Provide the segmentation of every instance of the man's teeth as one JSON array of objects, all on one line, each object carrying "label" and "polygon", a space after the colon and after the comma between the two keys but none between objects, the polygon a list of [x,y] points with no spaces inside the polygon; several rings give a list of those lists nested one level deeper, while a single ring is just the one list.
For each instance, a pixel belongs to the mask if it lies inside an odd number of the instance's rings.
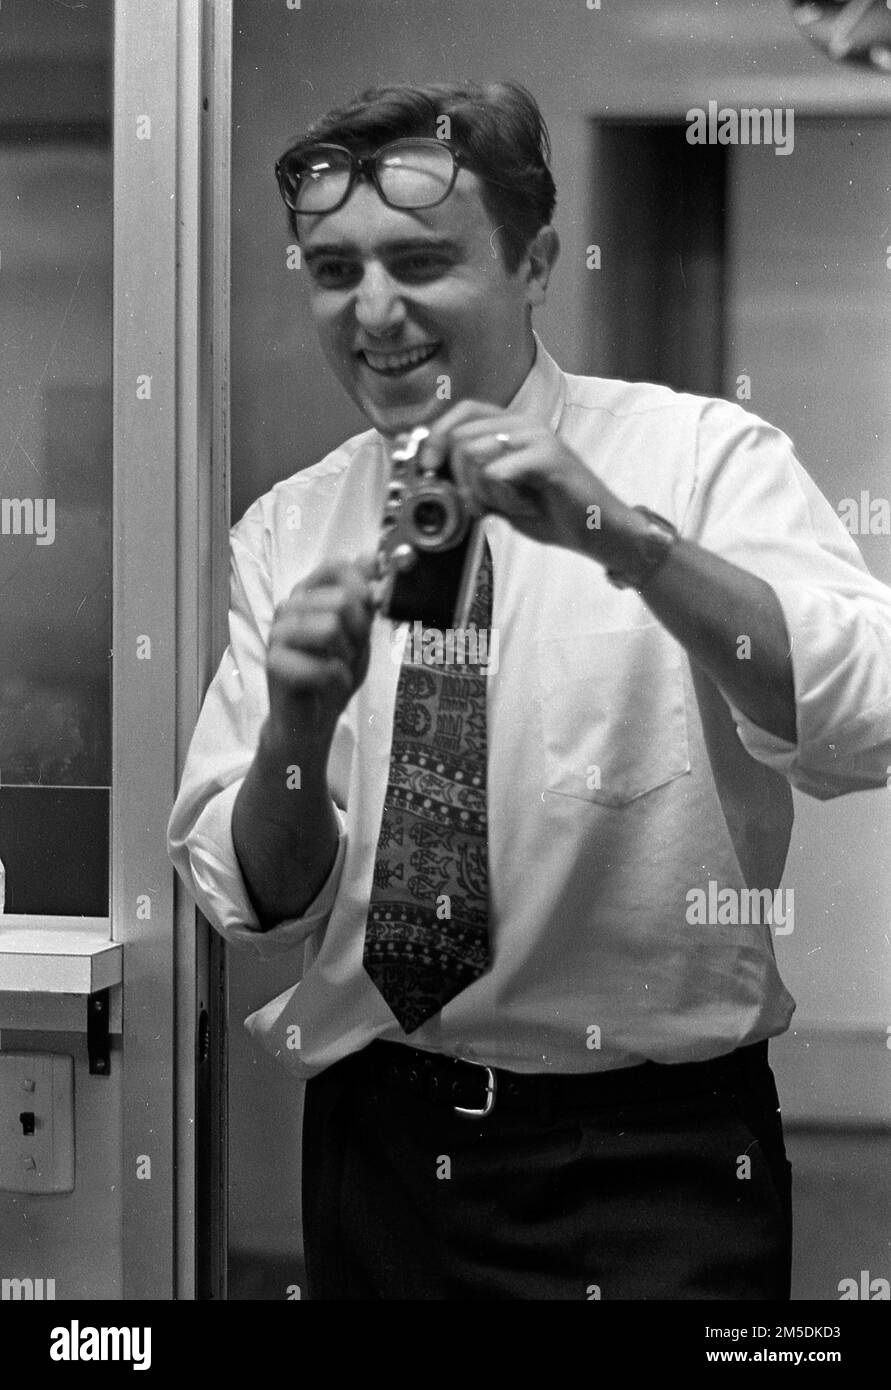
[{"label": "man's teeth", "polygon": [[400,353],[382,354],[365,351],[364,356],[369,366],[375,371],[399,371],[416,365],[432,357],[437,350],[436,345],[428,346],[413,349]]}]

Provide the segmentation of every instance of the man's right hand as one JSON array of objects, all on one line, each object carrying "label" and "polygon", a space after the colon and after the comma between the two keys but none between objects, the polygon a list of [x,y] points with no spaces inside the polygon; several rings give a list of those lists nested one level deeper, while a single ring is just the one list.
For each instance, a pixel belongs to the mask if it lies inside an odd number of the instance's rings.
[{"label": "man's right hand", "polygon": [[370,650],[370,632],[374,614],[371,583],[375,570],[374,556],[364,556],[353,562],[333,562],[321,566],[293,588],[288,598],[276,608],[268,642],[267,675],[270,708],[268,734],[279,747],[298,742],[305,749],[311,743],[317,751],[327,753],[340,714],[367,675]]},{"label": "man's right hand", "polygon": [[338,822],[327,782],[327,762],[338,717],[367,674],[370,649],[370,629],[374,614],[371,582],[376,562],[369,556],[356,561],[323,565],[294,587],[287,600],[276,609],[268,641],[267,666],[270,712],[261,732],[256,754],[236,798],[232,815],[233,843],[262,931],[301,914],[319,891],[334,862],[338,839]]}]

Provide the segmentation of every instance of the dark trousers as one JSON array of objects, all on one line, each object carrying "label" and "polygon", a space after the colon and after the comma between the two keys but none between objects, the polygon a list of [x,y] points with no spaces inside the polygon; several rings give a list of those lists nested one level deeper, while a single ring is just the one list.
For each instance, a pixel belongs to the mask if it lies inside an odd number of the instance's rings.
[{"label": "dark trousers", "polygon": [[[486,1118],[467,1119],[455,1113],[443,1065],[411,1048],[377,1042],[307,1082],[304,1118],[303,1199],[308,1288],[310,1299],[788,1300],[791,1264],[791,1191],[775,1086],[764,1043],[740,1050],[727,1059],[678,1067],[650,1064],[594,1076],[525,1078],[499,1071],[495,1109]],[[486,1073],[467,1067],[481,1094]]]}]

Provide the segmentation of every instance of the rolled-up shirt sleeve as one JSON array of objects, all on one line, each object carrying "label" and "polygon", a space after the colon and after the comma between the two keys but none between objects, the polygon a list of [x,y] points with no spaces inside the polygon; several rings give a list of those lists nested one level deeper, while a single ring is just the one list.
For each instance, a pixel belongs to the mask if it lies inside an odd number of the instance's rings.
[{"label": "rolled-up shirt sleeve", "polygon": [[751,756],[786,776],[794,787],[820,799],[887,785],[891,763],[891,589],[872,576],[841,520],[796,457],[791,440],[783,432],[732,403],[715,400],[704,406],[698,424],[696,480],[682,529],[685,537],[763,579],[773,588],[782,609],[790,638],[797,718],[797,740],[793,744],[759,727],[728,699],[742,743]]},{"label": "rolled-up shirt sleeve", "polygon": [[272,588],[262,559],[234,533],[231,538],[229,644],[209,687],[192,738],[168,828],[168,851],[184,884],[214,928],[232,944],[247,945],[264,958],[292,950],[327,923],[336,898],[346,847],[346,814],[335,804],[338,826],[338,845],[332,868],[313,901],[299,917],[282,921],[266,931],[261,930],[242,874],[233,843],[231,825],[234,802],[253,759],[268,708],[265,664],[267,641],[273,614]]}]

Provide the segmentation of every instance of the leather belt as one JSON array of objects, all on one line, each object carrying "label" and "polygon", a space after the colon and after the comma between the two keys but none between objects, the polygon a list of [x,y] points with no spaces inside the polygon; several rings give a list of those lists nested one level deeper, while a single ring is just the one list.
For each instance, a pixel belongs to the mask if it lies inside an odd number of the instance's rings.
[{"label": "leather belt", "polygon": [[497,1108],[520,1110],[543,1108],[553,1111],[595,1106],[614,1107],[632,1103],[670,1099],[739,1086],[749,1079],[763,1078],[768,1068],[768,1041],[743,1047],[723,1056],[698,1062],[667,1064],[648,1063],[602,1072],[564,1073],[519,1073],[379,1040],[334,1066],[356,1068],[379,1084],[409,1091],[468,1118],[485,1118]]}]

